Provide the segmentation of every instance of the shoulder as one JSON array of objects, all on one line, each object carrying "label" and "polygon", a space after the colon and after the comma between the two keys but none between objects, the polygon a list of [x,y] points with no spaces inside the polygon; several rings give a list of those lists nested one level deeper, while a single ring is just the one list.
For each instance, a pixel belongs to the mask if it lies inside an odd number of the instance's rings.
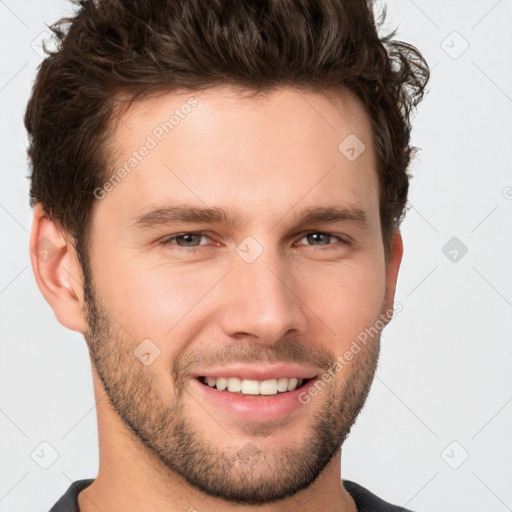
[{"label": "shoulder", "polygon": [[65,493],[55,504],[50,510],[49,512],[79,512],[78,501],[78,494],[92,483],[95,479],[85,479],[73,482],[69,487]]},{"label": "shoulder", "polygon": [[383,500],[362,486],[354,482],[347,480],[342,480],[344,486],[355,502],[358,512],[413,512],[400,506],[393,505]]}]

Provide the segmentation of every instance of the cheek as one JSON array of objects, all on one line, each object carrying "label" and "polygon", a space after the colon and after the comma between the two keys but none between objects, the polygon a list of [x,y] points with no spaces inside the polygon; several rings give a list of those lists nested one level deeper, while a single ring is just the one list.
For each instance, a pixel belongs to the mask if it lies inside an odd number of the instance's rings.
[{"label": "cheek", "polygon": [[221,278],[227,269],[209,266],[201,269],[190,266],[185,269],[163,264],[153,264],[146,261],[126,258],[125,260],[109,261],[108,269],[100,270],[95,274],[95,282],[98,292],[108,310],[132,337],[136,339],[150,338],[160,346],[164,346],[164,340],[173,339],[173,346],[179,343],[180,338],[179,333],[192,328],[191,319],[198,320],[198,314],[203,310],[207,301],[202,301]]},{"label": "cheek", "polygon": [[311,309],[331,330],[324,329],[325,333],[333,335],[325,337],[326,342],[330,337],[332,341],[331,347],[338,353],[363,331],[374,324],[382,310],[385,293],[385,268],[377,261],[371,265],[344,266],[320,268],[312,272],[309,280],[304,275],[309,284],[303,284],[302,293],[298,294]]},{"label": "cheek", "polygon": [[[105,306],[135,342],[148,338],[152,340],[160,347],[177,354],[200,333],[207,323],[215,323],[217,307],[211,297],[223,297],[222,307],[229,307],[233,283],[232,278],[222,279],[230,267],[229,263],[223,265],[219,262],[209,265],[170,266],[163,264],[156,265],[131,258],[114,260],[106,258],[109,262],[95,272],[95,284]],[[298,297],[302,311],[308,319],[308,328],[338,352],[361,332],[374,323],[382,309],[385,287],[385,270],[380,258],[369,254],[359,260],[333,263],[319,262],[297,265],[283,279]]]}]

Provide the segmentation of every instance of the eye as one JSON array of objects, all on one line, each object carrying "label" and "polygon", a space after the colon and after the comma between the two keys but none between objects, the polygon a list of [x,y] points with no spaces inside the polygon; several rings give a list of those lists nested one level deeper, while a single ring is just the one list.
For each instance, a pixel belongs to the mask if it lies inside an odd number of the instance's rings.
[{"label": "eye", "polygon": [[200,242],[201,238],[211,239],[203,233],[198,233],[188,232],[175,235],[168,237],[162,241],[162,245],[176,245],[183,248],[193,248],[206,244],[196,243]]},{"label": "eye", "polygon": [[[209,244],[207,243],[209,242],[201,243],[202,239],[212,240],[209,236],[201,232],[186,232],[166,237],[160,243],[165,246],[170,245],[179,247],[179,249],[188,250],[193,253],[196,248]],[[308,232],[299,241],[296,245],[305,245],[300,243],[301,242],[307,239],[307,244],[328,249],[332,246],[336,245],[336,241],[343,243],[341,244],[349,245],[349,241],[342,238],[325,232]]]},{"label": "eye", "polygon": [[337,236],[328,233],[320,232],[309,232],[299,241],[307,240],[310,245],[317,246],[326,246],[333,245],[333,243],[329,243],[330,240],[335,239],[343,243],[347,244],[349,242]]}]

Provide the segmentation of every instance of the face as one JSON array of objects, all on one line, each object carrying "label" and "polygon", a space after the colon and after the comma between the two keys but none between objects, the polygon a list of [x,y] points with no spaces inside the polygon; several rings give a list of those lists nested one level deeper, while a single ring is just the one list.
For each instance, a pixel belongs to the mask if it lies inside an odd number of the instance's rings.
[{"label": "face", "polygon": [[148,454],[208,495],[242,503],[266,503],[289,496],[310,485],[338,451],[366,399],[379,354],[379,334],[368,340],[347,364],[338,364],[355,340],[390,309],[395,276],[390,277],[385,262],[379,215],[379,189],[369,125],[361,106],[347,94],[330,100],[319,94],[283,89],[250,100],[225,87],[196,93],[174,93],[136,103],[115,127],[116,170],[125,167],[98,194],[93,213],[89,259],[91,293],[86,296],[89,331],[86,336],[93,364],[112,405],[137,443],[146,447]]}]

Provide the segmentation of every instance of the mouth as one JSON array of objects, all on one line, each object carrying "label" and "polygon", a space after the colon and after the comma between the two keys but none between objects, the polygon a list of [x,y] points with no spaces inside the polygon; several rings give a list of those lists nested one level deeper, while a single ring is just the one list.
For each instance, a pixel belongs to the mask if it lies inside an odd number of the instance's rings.
[{"label": "mouth", "polygon": [[286,377],[263,380],[243,379],[236,377],[212,377],[200,376],[196,379],[203,385],[219,391],[236,395],[247,397],[259,397],[263,396],[268,397],[285,394],[305,387],[308,383],[317,377],[309,378],[286,378]]},{"label": "mouth", "polygon": [[199,375],[191,379],[191,391],[204,400],[208,407],[213,407],[212,413],[218,411],[239,421],[250,422],[260,422],[279,421],[287,417],[303,418],[311,410],[300,397],[309,393],[309,388],[316,385],[320,377],[312,372],[301,377],[286,377],[266,378],[265,380],[245,379],[238,377],[229,376],[223,377],[221,370],[214,376]]}]

